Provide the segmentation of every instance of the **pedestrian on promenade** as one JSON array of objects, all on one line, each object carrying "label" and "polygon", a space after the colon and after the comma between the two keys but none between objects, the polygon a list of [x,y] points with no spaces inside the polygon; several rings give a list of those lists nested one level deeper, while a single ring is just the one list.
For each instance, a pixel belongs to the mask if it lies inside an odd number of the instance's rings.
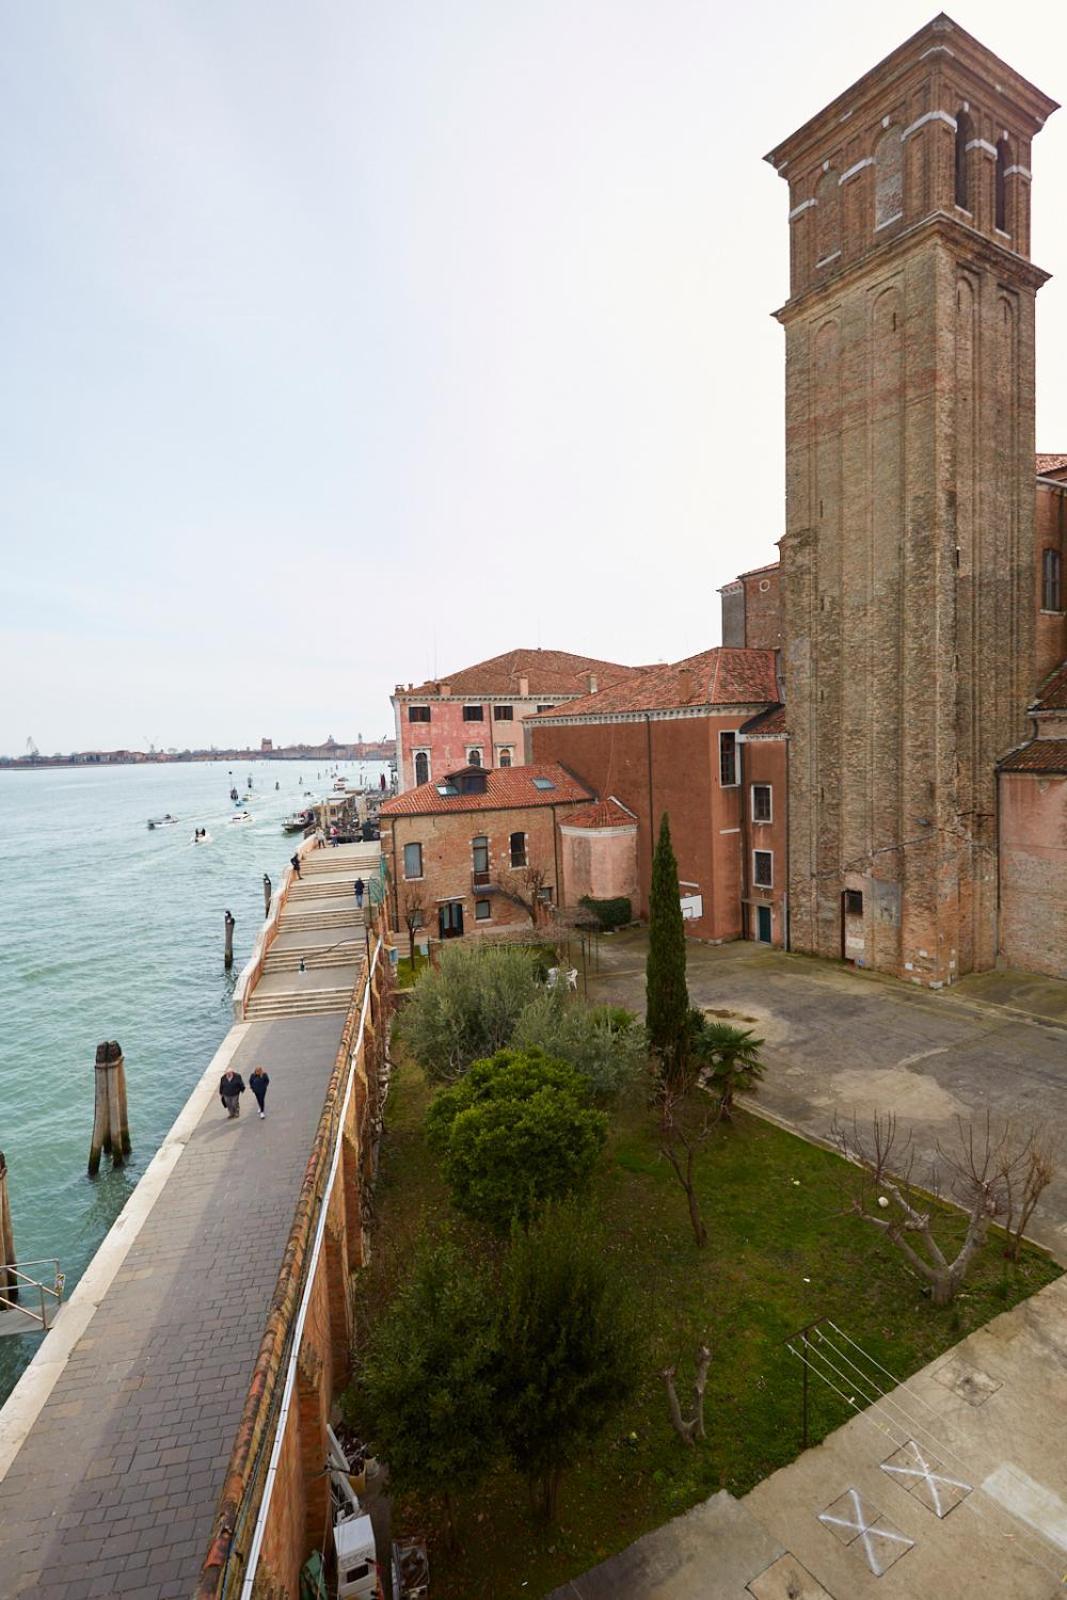
[{"label": "pedestrian on promenade", "polygon": [[239,1097],[244,1091],[246,1086],[241,1076],[230,1067],[221,1077],[219,1091],[221,1100],[231,1119],[239,1116],[240,1112]]},{"label": "pedestrian on promenade", "polygon": [[361,877],[354,882],[354,890],[357,909],[362,909],[365,890],[365,884]]},{"label": "pedestrian on promenade", "polygon": [[291,864],[296,879],[299,880],[301,876],[301,867],[300,858],[298,853],[294,853],[291,859]]},{"label": "pedestrian on promenade", "polygon": [[265,1102],[267,1090],[270,1080],[268,1074],[257,1064],[250,1075],[249,1086],[258,1104],[260,1120],[265,1118]]}]

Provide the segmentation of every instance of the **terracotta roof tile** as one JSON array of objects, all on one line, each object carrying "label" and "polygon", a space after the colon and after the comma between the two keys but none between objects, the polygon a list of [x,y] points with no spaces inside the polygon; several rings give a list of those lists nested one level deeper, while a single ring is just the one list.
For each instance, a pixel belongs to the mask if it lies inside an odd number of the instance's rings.
[{"label": "terracotta roof tile", "polygon": [[[439,790],[441,779],[411,789],[389,800],[380,807],[381,817],[524,808],[594,799],[593,791],[559,764],[550,762],[502,769],[485,769],[486,792],[482,794],[463,793],[443,796]],[[535,778],[551,784],[551,788],[538,787]]]},{"label": "terracotta roof tile", "polygon": [[1046,740],[1036,739],[1005,757],[998,765],[1001,771],[1061,773],[1067,775],[1067,739]]},{"label": "terracotta roof tile", "polygon": [[587,694],[590,673],[596,676],[601,688],[643,669],[609,662],[556,650],[516,649],[409,689],[399,685],[396,692],[402,694],[437,695],[445,685],[453,695],[484,694],[518,694],[520,678],[528,678],[528,694]]},{"label": "terracotta roof tile", "polygon": [[1037,453],[1036,458],[1036,468],[1037,474],[1042,476],[1057,475],[1067,470],[1067,454]]},{"label": "terracotta roof tile", "polygon": [[568,815],[563,822],[563,826],[589,829],[612,828],[638,825],[636,816],[613,797],[604,800],[599,800]]},{"label": "terracotta roof tile", "polygon": [[[558,716],[588,716],[620,712],[670,709],[691,706],[778,701],[774,651],[717,647],[673,664],[663,664],[641,671],[608,688],[540,714],[544,720]],[[539,718],[530,719],[535,726]]]},{"label": "terracotta roof tile", "polygon": [[786,709],[784,705],[779,704],[753,717],[742,725],[741,732],[748,736],[756,735],[763,736],[783,736],[787,733],[786,716]]},{"label": "terracotta roof tile", "polygon": [[1031,708],[1036,711],[1067,710],[1067,662],[1063,662],[1043,683]]}]

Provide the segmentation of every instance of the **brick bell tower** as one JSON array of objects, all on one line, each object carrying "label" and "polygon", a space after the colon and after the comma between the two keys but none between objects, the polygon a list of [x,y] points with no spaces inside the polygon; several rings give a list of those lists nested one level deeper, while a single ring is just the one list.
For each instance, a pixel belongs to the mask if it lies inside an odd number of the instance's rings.
[{"label": "brick bell tower", "polygon": [[996,951],[995,760],[1024,736],[1034,673],[1034,295],[1047,276],[1030,262],[1030,143],[1056,105],[942,13],[766,157],[790,187],[790,299],[777,314],[786,331],[786,532],[781,542],[785,679],[790,738],[789,905],[792,948],[855,961],[935,986],[993,964]]}]

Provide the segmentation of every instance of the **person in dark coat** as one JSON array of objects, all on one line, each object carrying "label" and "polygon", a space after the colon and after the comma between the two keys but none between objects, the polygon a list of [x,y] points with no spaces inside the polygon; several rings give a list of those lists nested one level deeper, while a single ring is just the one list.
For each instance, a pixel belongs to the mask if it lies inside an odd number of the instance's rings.
[{"label": "person in dark coat", "polygon": [[265,1116],[265,1102],[267,1090],[270,1081],[269,1076],[258,1064],[250,1074],[249,1087],[255,1096],[259,1109],[259,1115],[262,1120]]},{"label": "person in dark coat", "polygon": [[357,909],[362,909],[365,887],[364,882],[361,877],[356,879],[354,885],[354,890]]},{"label": "person in dark coat", "polygon": [[240,1075],[230,1068],[222,1076],[220,1080],[219,1091],[222,1102],[227,1111],[230,1118],[237,1118],[240,1113],[239,1097],[245,1090],[245,1084]]},{"label": "person in dark coat", "polygon": [[296,879],[299,880],[301,876],[301,867],[300,858],[298,853],[294,853],[290,863],[293,869]]}]

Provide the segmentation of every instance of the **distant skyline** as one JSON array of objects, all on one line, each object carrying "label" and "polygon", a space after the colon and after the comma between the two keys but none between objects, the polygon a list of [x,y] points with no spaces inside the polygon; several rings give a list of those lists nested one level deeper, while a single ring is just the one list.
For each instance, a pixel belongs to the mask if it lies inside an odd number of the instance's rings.
[{"label": "distant skyline", "polygon": [[[762,155],[935,14],[932,4],[717,7],[706,0],[581,0],[278,4],[278,0],[53,0],[46,6],[7,6],[0,71],[0,335],[0,525],[4,534],[0,605],[0,751],[173,747],[392,733],[389,691],[518,646],[554,648],[634,663],[679,658],[719,642],[718,585],[774,557],[783,517],[783,334],[770,315],[787,297],[787,190]],[[1038,297],[1037,449],[1067,450],[1066,110],[1034,141],[1033,259],[1054,276]],[[1067,7],[974,0],[952,17],[1050,95],[1067,100]]]}]

